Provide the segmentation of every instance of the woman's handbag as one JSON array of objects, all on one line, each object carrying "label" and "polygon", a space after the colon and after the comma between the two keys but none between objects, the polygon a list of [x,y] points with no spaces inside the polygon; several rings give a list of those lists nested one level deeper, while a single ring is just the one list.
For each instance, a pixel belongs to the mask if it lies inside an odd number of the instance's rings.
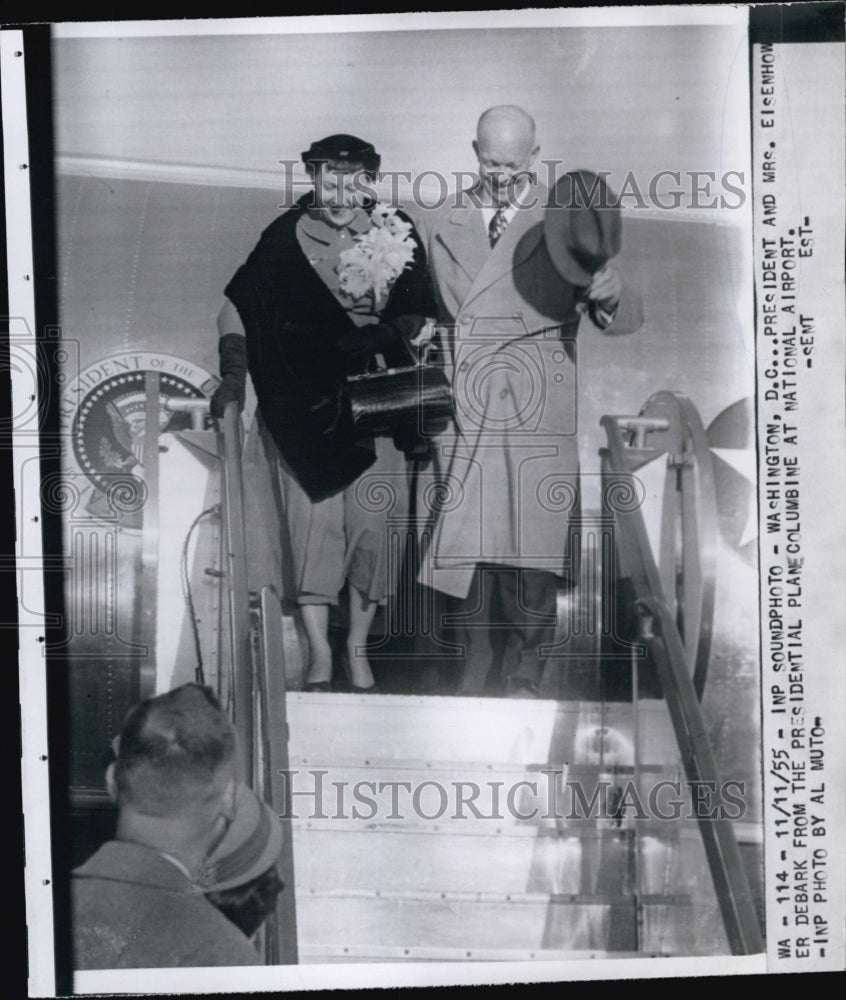
[{"label": "woman's handbag", "polygon": [[429,362],[428,350],[418,358],[406,342],[414,364],[407,366],[347,377],[347,390],[352,412],[355,437],[361,438],[393,434],[398,431],[416,430],[424,437],[437,434],[444,430],[453,416],[452,389],[442,368]]}]

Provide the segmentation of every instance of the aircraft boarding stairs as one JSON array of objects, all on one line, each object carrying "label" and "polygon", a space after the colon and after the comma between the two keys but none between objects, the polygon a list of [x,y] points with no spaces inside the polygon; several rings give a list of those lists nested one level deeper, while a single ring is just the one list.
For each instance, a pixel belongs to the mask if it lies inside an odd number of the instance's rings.
[{"label": "aircraft boarding stairs", "polygon": [[[224,418],[224,482],[231,663],[221,680],[246,752],[248,774],[281,816],[288,835],[281,868],[288,890],[262,933],[267,963],[529,960],[636,955],[746,954],[762,950],[762,933],[731,819],[737,812],[697,819],[688,782],[720,781],[700,707],[710,652],[714,594],[715,501],[711,459],[698,413],[685,398],[664,391],[652,397],[636,417],[605,417],[602,511],[582,519],[580,584],[571,600],[562,596],[554,659],[539,700],[285,692],[285,646],[278,597],[270,587],[251,597],[246,590],[240,462],[241,425],[233,405]],[[650,529],[638,471],[655,462],[665,470],[663,492]],[[600,668],[610,655],[627,672],[630,694],[621,700],[607,698]],[[632,635],[617,637],[610,606],[624,605]],[[611,576],[625,583],[616,591]]]}]

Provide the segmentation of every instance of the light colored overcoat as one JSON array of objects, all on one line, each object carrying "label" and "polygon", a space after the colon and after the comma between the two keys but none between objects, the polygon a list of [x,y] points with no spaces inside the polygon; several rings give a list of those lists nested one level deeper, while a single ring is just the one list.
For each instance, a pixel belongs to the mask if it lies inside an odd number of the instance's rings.
[{"label": "light colored overcoat", "polygon": [[[581,306],[585,293],[562,278],[552,264],[542,235],[546,189],[534,187],[520,199],[528,207],[520,208],[492,250],[480,208],[465,193],[463,204],[454,197],[423,220],[429,259],[439,301],[440,321],[452,326],[441,338],[456,408],[456,420],[438,440],[436,465],[442,488],[429,492],[438,502],[433,539],[423,563],[421,581],[457,597],[466,596],[475,565],[482,562],[548,570],[566,576],[567,524],[578,508],[578,479],[576,334],[598,330]],[[643,323],[640,299],[625,288],[610,333],[631,332]]]}]

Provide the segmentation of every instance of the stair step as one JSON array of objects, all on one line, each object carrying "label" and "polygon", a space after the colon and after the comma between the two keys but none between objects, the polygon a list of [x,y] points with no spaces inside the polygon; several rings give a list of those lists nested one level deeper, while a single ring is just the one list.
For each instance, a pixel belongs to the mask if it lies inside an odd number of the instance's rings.
[{"label": "stair step", "polygon": [[471,950],[446,946],[437,947],[419,946],[374,946],[323,946],[301,945],[299,949],[300,962],[309,964],[334,963],[461,962],[476,962],[577,961],[602,959],[651,958],[667,957],[658,953],[593,950],[562,950],[550,949],[522,950],[511,948],[479,948]]},{"label": "stair step", "polygon": [[[342,834],[328,822],[320,829],[294,829],[295,872],[297,891],[318,893],[335,890],[476,892],[494,890],[502,895],[529,892],[553,893],[606,892],[631,893],[635,887],[635,842],[629,831],[585,829],[580,836],[478,836],[403,829],[348,830]],[[641,890],[652,893],[710,892],[710,878],[704,851],[695,829],[671,842],[648,838],[640,845]]]},{"label": "stair step", "polygon": [[619,826],[612,820],[550,822],[525,821],[514,819],[493,823],[486,817],[472,822],[470,818],[433,822],[422,819],[377,819],[366,821],[350,817],[324,816],[320,818],[297,817],[292,824],[295,837],[317,832],[344,834],[368,834],[410,835],[464,838],[489,838],[496,841],[554,839],[575,837],[579,839],[631,839],[638,836],[673,845],[680,837],[699,842],[700,836],[694,823],[680,821],[677,826],[661,821],[625,822]]},{"label": "stair step", "polygon": [[[284,794],[289,804],[287,815],[298,822],[331,820],[369,828],[415,826],[477,830],[481,825],[488,834],[521,826],[557,828],[597,823],[625,827],[636,824],[642,832],[666,833],[674,799],[684,804],[672,826],[693,817],[694,811],[683,777],[676,770],[654,768],[638,775],[564,769],[477,770],[460,765],[419,768],[405,761],[367,761],[362,764],[307,763],[291,767],[284,780]],[[653,801],[652,790],[659,789]]]},{"label": "stair step", "polygon": [[412,894],[390,897],[358,894],[354,895],[298,896],[298,934],[304,947],[327,954],[336,948],[409,948],[422,942],[429,948],[452,947],[472,953],[476,949],[565,950],[641,951],[671,954],[714,954],[726,949],[719,913],[715,904],[676,899],[643,905],[640,941],[637,930],[637,913],[633,900],[621,900],[619,904],[579,902],[556,896],[523,896],[519,901],[487,898],[421,898]]},{"label": "stair step", "polygon": [[[464,904],[475,904],[495,906],[506,903],[516,906],[548,905],[553,906],[593,906],[634,907],[636,898],[633,894],[616,892],[574,893],[558,893],[537,891],[517,892],[510,894],[486,891],[430,891],[419,889],[404,891],[384,891],[368,889],[354,890],[311,891],[302,897],[313,901],[322,899],[403,901],[417,903],[443,903],[447,905]],[[688,894],[676,893],[655,893],[637,897],[643,907],[705,905],[709,904],[708,899],[695,899]]]},{"label": "stair step", "polygon": [[[290,734],[289,751],[293,760],[344,762],[380,759],[437,761],[504,762],[512,764],[577,764],[632,765],[634,716],[632,704],[511,699],[338,694],[290,692],[286,701]],[[663,702],[649,700],[638,702],[639,758],[646,762],[665,761],[675,764],[678,758],[671,723]]]},{"label": "stair step", "polygon": [[303,961],[495,960],[510,955],[529,957],[621,954],[714,954],[727,948],[699,831],[694,820],[635,819],[631,811],[617,818],[572,818],[574,801],[570,786],[557,801],[551,793],[555,782],[578,783],[588,803],[599,783],[636,790],[643,803],[658,780],[678,781],[689,800],[671,723],[664,702],[649,700],[631,704],[293,692],[287,695],[289,772],[299,942]]},{"label": "stair step", "polygon": [[[555,774],[560,773],[569,778],[595,778],[611,776],[632,776],[635,772],[634,765],[587,763],[568,761],[558,764],[531,762],[520,762],[420,759],[391,757],[383,759],[372,754],[363,759],[349,758],[340,762],[314,758],[314,754],[301,755],[289,754],[290,768],[305,771],[323,769],[388,768],[398,771],[440,772],[465,777],[469,780],[481,778],[488,781],[500,776]],[[642,774],[679,775],[679,768],[666,763],[639,763],[636,770]]]}]

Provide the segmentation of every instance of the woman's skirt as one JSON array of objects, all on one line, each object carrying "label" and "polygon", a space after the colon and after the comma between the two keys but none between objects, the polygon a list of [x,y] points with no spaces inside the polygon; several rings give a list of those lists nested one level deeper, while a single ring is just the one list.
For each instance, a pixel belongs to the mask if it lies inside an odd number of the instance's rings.
[{"label": "woman's skirt", "polygon": [[390,439],[382,437],[373,440],[377,461],[343,492],[314,504],[294,477],[257,414],[248,438],[243,459],[251,589],[258,589],[264,583],[273,583],[287,602],[335,604],[346,580],[369,600],[383,603],[395,593],[408,533],[409,464]]}]

